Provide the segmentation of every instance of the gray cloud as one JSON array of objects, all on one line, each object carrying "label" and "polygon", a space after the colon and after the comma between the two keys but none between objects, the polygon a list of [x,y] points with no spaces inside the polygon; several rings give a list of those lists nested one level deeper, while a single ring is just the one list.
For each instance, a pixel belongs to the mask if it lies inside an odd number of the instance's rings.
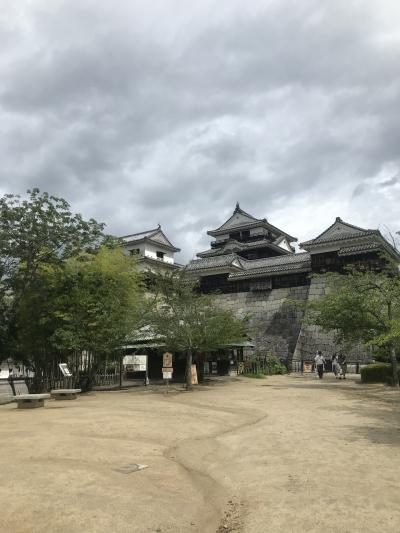
[{"label": "gray cloud", "polygon": [[4,7],[0,20],[0,75],[3,83],[0,89],[0,192],[20,192],[35,185],[68,199],[74,209],[107,222],[110,231],[120,235],[142,230],[160,222],[183,252],[182,261],[207,246],[206,230],[220,225],[239,200],[245,209],[280,226],[304,240],[320,233],[338,214],[357,224],[375,228],[384,223],[397,229],[398,190],[394,179],[399,173],[400,124],[398,117],[400,86],[397,74],[400,50],[397,34],[400,12],[397,2],[388,0],[384,11],[372,0],[364,2],[270,1],[253,0],[245,6],[238,0],[204,1],[197,4],[174,1],[98,3],[93,0],[40,0]]},{"label": "gray cloud", "polygon": [[391,187],[399,184],[399,178],[398,176],[394,176],[390,178],[381,183],[380,182],[380,187],[383,188]]}]

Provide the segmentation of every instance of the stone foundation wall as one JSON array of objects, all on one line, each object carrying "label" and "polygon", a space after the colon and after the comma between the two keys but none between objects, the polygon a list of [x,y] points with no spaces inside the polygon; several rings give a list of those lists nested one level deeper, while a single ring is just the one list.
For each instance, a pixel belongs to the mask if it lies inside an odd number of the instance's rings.
[{"label": "stone foundation wall", "polygon": [[291,361],[297,342],[301,327],[301,319],[304,311],[289,304],[289,300],[296,300],[307,301],[309,286],[303,286],[295,287],[276,289],[269,291],[233,293],[217,295],[217,300],[223,308],[231,310],[238,317],[248,316],[250,323],[250,333],[255,345],[256,354],[271,356],[273,355]]},{"label": "stone foundation wall", "polygon": [[301,323],[305,310],[291,305],[289,301],[298,300],[304,302],[323,297],[326,289],[325,281],[318,279],[312,279],[309,286],[304,286],[276,289],[269,291],[231,293],[218,295],[217,300],[222,307],[230,310],[238,317],[249,316],[250,326],[250,335],[255,345],[255,352],[259,355],[276,356],[289,362],[293,361],[312,360],[317,350],[321,350],[328,359],[335,353],[343,351],[351,362],[364,361],[371,356],[363,346],[347,347],[336,343],[334,333],[326,333],[316,326],[308,326]]},{"label": "stone foundation wall", "polygon": [[[293,356],[293,361],[303,361],[313,359],[317,350],[322,351],[323,355],[329,359],[336,353],[342,352],[346,354],[348,361],[357,362],[362,362],[371,357],[366,348],[361,345],[346,346],[336,341],[334,332],[325,332],[317,326],[302,325],[296,346]],[[321,299],[326,294],[326,285],[323,279],[314,278],[311,281],[308,298],[309,301]]]}]

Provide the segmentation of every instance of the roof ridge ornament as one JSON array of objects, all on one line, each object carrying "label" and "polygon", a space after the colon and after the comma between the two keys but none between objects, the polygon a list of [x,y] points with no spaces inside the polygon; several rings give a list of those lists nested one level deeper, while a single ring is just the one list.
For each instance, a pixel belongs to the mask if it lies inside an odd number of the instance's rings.
[{"label": "roof ridge ornament", "polygon": [[241,210],[240,207],[239,203],[237,200],[236,205],[234,212],[235,213]]}]

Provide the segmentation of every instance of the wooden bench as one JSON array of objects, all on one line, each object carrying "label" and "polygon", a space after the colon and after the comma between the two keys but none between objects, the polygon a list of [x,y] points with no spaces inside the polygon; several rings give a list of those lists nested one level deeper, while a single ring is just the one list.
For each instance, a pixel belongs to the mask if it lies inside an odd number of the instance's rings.
[{"label": "wooden bench", "polygon": [[33,408],[44,407],[44,399],[50,399],[50,394],[19,394],[21,395],[13,396],[13,400],[18,403],[18,408],[26,409]]},{"label": "wooden bench", "polygon": [[81,393],[81,389],[56,389],[50,391],[51,397],[55,399],[56,400],[73,400],[77,398],[77,394]]}]

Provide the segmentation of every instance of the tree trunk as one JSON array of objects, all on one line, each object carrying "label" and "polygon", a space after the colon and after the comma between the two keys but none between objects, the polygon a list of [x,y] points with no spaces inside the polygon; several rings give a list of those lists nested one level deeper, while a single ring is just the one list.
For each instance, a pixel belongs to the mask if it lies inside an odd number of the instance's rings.
[{"label": "tree trunk", "polygon": [[[393,342],[391,342],[390,345],[390,358],[391,362],[392,376],[393,386],[398,387],[399,385],[398,369],[395,346]],[[392,319],[392,305],[390,301],[388,304],[388,317],[391,322]]]},{"label": "tree trunk", "polygon": [[192,382],[191,373],[192,361],[193,357],[192,350],[188,350],[187,352],[186,361],[186,389],[188,390],[192,390]]},{"label": "tree trunk", "polygon": [[204,381],[204,368],[205,356],[203,355],[197,355],[197,360],[196,358],[197,364],[198,383],[203,383]]},{"label": "tree trunk", "polygon": [[393,386],[398,387],[399,385],[398,367],[396,355],[396,351],[394,346],[391,342],[390,349],[390,356],[392,371],[392,376]]}]

